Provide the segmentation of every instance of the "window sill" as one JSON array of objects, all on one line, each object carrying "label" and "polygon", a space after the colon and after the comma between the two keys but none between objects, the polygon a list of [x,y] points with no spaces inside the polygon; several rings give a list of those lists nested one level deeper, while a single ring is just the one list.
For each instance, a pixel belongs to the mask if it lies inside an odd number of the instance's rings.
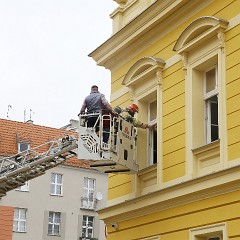
[{"label": "window sill", "polygon": [[197,162],[197,170],[198,174],[203,175],[201,174],[206,174],[213,171],[217,170],[220,166],[220,140],[216,140],[216,141],[210,143],[195,149],[192,149],[192,151],[194,155]]},{"label": "window sill", "polygon": [[22,192],[31,192],[29,190],[25,190],[15,189],[15,191]]},{"label": "window sill", "polygon": [[54,194],[50,194],[50,196],[57,197],[63,197],[63,195]]},{"label": "window sill", "polygon": [[152,191],[156,188],[157,180],[157,164],[153,164],[155,165],[152,165],[139,171],[137,174],[138,178],[138,181],[140,181],[140,189],[139,189],[141,194],[145,194]]},{"label": "window sill", "polygon": [[153,170],[157,168],[157,163],[154,164],[149,166],[144,168],[144,169],[139,170],[138,175],[140,176],[148,173],[153,171]]},{"label": "window sill", "polygon": [[205,145],[199,147],[194,149],[192,149],[193,154],[197,155],[210,150],[220,146],[220,139],[219,139],[215,141]]}]

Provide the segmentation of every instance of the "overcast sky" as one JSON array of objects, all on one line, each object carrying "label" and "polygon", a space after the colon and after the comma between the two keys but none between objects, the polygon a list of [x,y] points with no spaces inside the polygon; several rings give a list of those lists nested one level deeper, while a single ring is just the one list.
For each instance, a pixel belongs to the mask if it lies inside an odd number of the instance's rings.
[{"label": "overcast sky", "polygon": [[117,6],[116,2],[111,0],[0,0],[0,114],[0,118],[21,121],[27,120],[31,117],[35,124],[58,128],[68,124],[70,119],[76,119],[84,98],[90,91],[91,84],[98,84],[100,92],[104,93],[108,101],[110,97],[110,72],[102,67],[98,67],[92,58],[88,57],[88,55],[111,36],[112,26],[110,15]]}]

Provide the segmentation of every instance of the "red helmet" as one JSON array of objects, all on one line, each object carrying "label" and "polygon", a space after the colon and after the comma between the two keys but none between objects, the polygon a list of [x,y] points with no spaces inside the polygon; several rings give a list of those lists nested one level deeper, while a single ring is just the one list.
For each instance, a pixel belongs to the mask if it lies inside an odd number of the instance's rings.
[{"label": "red helmet", "polygon": [[134,104],[129,105],[127,109],[131,111],[139,112],[139,109],[137,105],[133,103]]}]

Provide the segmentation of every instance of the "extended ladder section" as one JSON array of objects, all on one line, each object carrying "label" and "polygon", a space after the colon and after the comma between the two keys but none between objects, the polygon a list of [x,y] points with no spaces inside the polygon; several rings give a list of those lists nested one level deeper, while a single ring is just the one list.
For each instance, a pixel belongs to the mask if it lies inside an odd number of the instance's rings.
[{"label": "extended ladder section", "polygon": [[[132,124],[126,121],[120,117],[113,117],[110,115],[92,114],[90,115],[80,115],[80,119],[78,147],[78,158],[84,160],[97,160],[89,166],[95,169],[102,172],[107,173],[136,173],[138,170],[138,166],[136,163],[135,155],[136,143],[136,130]],[[93,127],[87,127],[87,120],[91,117],[97,117],[97,121]]]},{"label": "extended ladder section", "polygon": [[67,158],[71,157],[77,154],[73,151],[78,147],[77,142],[74,136],[68,136],[67,136],[58,140],[54,140],[43,144],[34,148],[24,151],[12,156],[0,159],[0,197],[5,196],[7,192],[14,189],[24,185],[26,181],[30,180],[44,174],[46,170],[50,169],[64,162]]}]

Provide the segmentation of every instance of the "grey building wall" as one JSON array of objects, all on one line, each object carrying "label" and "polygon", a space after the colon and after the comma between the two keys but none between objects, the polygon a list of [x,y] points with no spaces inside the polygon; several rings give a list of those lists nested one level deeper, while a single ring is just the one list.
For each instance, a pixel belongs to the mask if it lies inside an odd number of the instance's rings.
[{"label": "grey building wall", "polygon": [[[103,208],[107,202],[107,175],[95,171],[66,166],[62,165],[49,170],[43,175],[30,181],[29,192],[24,192],[13,190],[7,193],[7,195],[0,200],[0,205],[6,205],[21,208],[27,208],[27,233],[13,233],[13,240],[24,240],[28,239],[41,240],[55,239],[62,240],[78,240],[82,232],[82,216],[85,215],[94,216],[95,221],[94,232],[94,236],[100,240],[105,240],[104,233],[104,222],[99,221],[97,212],[90,210],[81,210],[81,197],[83,197],[84,177],[92,178],[96,179],[96,193],[101,191],[103,199],[97,202],[97,208]],[[59,237],[47,236],[48,218],[48,211],[61,212],[61,236]],[[50,195],[51,173],[63,174],[63,192],[62,196],[54,196]]]}]

